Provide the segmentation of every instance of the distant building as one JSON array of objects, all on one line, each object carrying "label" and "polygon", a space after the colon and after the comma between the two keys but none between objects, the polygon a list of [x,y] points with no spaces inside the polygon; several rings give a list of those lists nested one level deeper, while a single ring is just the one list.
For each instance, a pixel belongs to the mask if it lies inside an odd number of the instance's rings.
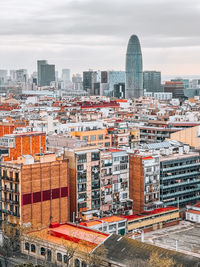
[{"label": "distant building", "polygon": [[132,35],[129,40],[129,41],[126,54],[126,89],[125,87],[126,93],[126,98],[131,98],[133,97],[138,98],[143,95],[143,71],[142,54],[139,40],[137,36],[136,35]]},{"label": "distant building", "polygon": [[113,96],[118,98],[121,99],[125,98],[125,83],[117,83],[119,84],[115,84],[114,87],[114,92]]},{"label": "distant building", "polygon": [[5,84],[7,79],[7,70],[0,70],[0,86]]},{"label": "distant building", "polygon": [[184,86],[183,82],[177,81],[179,82],[167,81],[169,82],[165,82],[164,87],[164,92],[167,92],[172,93],[173,98],[180,98],[178,99],[183,100],[185,99],[184,92]]},{"label": "distant building", "polygon": [[100,72],[91,70],[87,71],[84,71],[83,74],[83,90],[87,91],[90,94],[94,94],[94,83],[99,82],[101,78],[100,77]]},{"label": "distant building", "polygon": [[70,81],[70,69],[62,69],[62,79],[64,82],[65,83],[71,82]]},{"label": "distant building", "polygon": [[50,84],[51,82],[56,80],[55,75],[55,65],[52,65],[48,64],[46,60],[38,60],[37,63],[38,82],[38,86],[50,86]]},{"label": "distant building", "polygon": [[103,95],[108,96],[113,96],[114,94],[114,88],[115,84],[124,83],[125,83],[125,72],[123,71],[107,71],[107,75],[105,74],[105,70],[101,76],[102,80],[105,80],[108,85],[107,90],[105,90],[103,91]]},{"label": "distant building", "polygon": [[143,74],[143,86],[144,90],[146,90],[148,92],[160,92],[161,90],[161,72],[155,71],[144,71]]}]

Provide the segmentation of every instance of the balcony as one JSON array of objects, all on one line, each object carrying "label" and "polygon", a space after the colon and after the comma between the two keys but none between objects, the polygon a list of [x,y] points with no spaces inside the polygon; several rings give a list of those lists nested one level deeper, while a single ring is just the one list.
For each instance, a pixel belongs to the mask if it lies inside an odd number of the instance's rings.
[{"label": "balcony", "polygon": [[198,171],[194,172],[187,173],[175,175],[170,175],[166,177],[161,177],[161,180],[165,181],[178,178],[182,178],[189,177],[193,176],[200,175],[200,172]]},{"label": "balcony", "polygon": [[165,186],[166,185],[160,185],[160,188],[163,190],[176,187],[187,185],[190,185],[200,183],[200,180],[196,179],[194,180],[187,181],[185,182],[177,183]]},{"label": "balcony", "polygon": [[163,168],[163,172],[176,170],[180,169],[184,169],[198,166],[200,167],[200,162],[196,163],[184,165],[181,165],[167,168]]},{"label": "balcony", "polygon": [[200,190],[199,186],[198,188],[195,188],[181,191],[172,193],[166,194],[161,197],[164,199],[170,198],[180,195],[182,195],[194,192],[196,192],[200,191]]}]

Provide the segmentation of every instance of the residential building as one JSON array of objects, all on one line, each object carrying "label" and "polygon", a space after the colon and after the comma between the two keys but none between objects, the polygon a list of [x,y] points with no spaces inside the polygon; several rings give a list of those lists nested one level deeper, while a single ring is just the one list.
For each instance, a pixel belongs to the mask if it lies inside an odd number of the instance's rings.
[{"label": "residential building", "polygon": [[18,157],[22,155],[33,155],[37,153],[44,153],[46,150],[46,134],[41,132],[26,132],[22,133],[19,133],[7,134],[2,137],[0,137],[0,147],[4,148],[8,148],[8,155],[4,155],[3,157],[3,161],[6,161],[17,160]]},{"label": "residential building", "polygon": [[81,218],[81,212],[89,210],[96,210],[100,209],[100,150],[96,147],[91,148],[87,147],[82,147],[84,148],[65,149],[65,156],[69,161],[70,190],[70,213],[71,211],[70,217],[73,221],[77,218]]},{"label": "residential building", "polygon": [[154,209],[162,205],[160,201],[160,169],[159,154],[155,153],[141,152],[136,150],[136,153],[129,153],[129,196],[133,201],[133,214],[138,214],[150,210]]},{"label": "residential building", "polygon": [[101,177],[101,202],[100,206],[102,211],[109,211],[116,214],[131,214],[132,210],[132,202],[129,198],[129,157],[126,151],[121,150],[117,149],[106,149],[101,151],[101,165],[100,169]]},{"label": "residential building", "polygon": [[126,55],[126,82],[125,88],[126,98],[131,98],[133,97],[138,98],[143,95],[143,71],[142,54],[139,40],[137,36],[136,35],[132,35],[129,40]]},{"label": "residential building", "polygon": [[77,137],[80,141],[84,141],[87,142],[87,145],[90,146],[109,147],[111,146],[111,137],[108,133],[107,129],[96,129],[98,130],[81,131],[69,132],[72,136]]},{"label": "residential building", "polygon": [[177,146],[171,147],[165,151],[161,152],[160,163],[160,196],[164,206],[166,207],[168,206],[183,207],[188,204],[194,204],[200,200],[200,157],[199,152],[190,151],[189,147],[177,142]]},{"label": "residential building", "polygon": [[20,224],[29,225],[34,228],[35,227],[48,226],[53,221],[64,223],[69,220],[69,197],[68,164],[67,160],[63,160],[62,158],[56,158],[56,154],[48,153],[48,154],[22,155],[16,160],[1,162],[1,174],[2,206],[2,221],[11,223],[12,224]]}]

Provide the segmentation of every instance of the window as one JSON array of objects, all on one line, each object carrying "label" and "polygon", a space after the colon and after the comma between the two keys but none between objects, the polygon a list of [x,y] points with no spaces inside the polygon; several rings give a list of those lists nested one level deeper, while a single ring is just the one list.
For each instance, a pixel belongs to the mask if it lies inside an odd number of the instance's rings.
[{"label": "window", "polygon": [[33,244],[31,244],[31,252],[35,253],[36,251],[36,246]]},{"label": "window", "polygon": [[88,141],[88,136],[83,136],[82,139],[84,141]]},{"label": "window", "polygon": [[87,267],[87,266],[86,262],[83,261],[81,265],[81,267]]},{"label": "window", "polygon": [[122,222],[118,224],[118,227],[124,227],[126,223],[124,222]]},{"label": "window", "polygon": [[45,249],[46,248],[42,247],[41,248],[40,254],[43,256],[45,256]]},{"label": "window", "polygon": [[62,254],[61,253],[57,253],[57,261],[63,262],[62,261]]},{"label": "window", "polygon": [[90,141],[96,141],[96,135],[91,135],[90,137]]},{"label": "window", "polygon": [[80,163],[82,163],[87,161],[87,155],[85,154],[80,154],[79,156],[78,154],[77,161]]},{"label": "window", "polygon": [[29,251],[30,247],[30,245],[27,241],[25,244],[25,250],[28,251]]},{"label": "window", "polygon": [[98,140],[103,140],[103,135],[101,134],[102,135],[98,135]]},{"label": "window", "polygon": [[68,263],[69,261],[67,255],[64,255],[63,260],[64,258],[64,263]]},{"label": "window", "polygon": [[79,259],[75,259],[74,263],[75,267],[80,267],[80,260]]}]

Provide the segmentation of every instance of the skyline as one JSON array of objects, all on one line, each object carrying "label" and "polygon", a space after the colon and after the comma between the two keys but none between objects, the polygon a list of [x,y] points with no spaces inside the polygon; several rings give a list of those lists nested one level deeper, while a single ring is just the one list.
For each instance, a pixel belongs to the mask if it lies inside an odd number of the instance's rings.
[{"label": "skyline", "polygon": [[164,0],[139,1],[137,0],[133,3],[129,0],[122,1],[116,0],[112,0],[108,3],[103,1],[95,0],[63,1],[65,0],[51,1],[43,0],[42,2],[38,0],[30,3],[24,0],[19,0],[16,7],[15,0],[2,0],[0,4],[0,21],[1,25],[0,34],[1,38],[0,49],[0,69],[13,69],[26,68],[31,72],[36,70],[36,61],[40,59],[47,59],[51,64],[55,64],[59,71],[63,68],[70,68],[73,74],[90,69],[103,69],[125,70],[125,63],[126,47],[130,35],[135,34],[140,38],[144,65],[144,70],[156,70],[161,71],[163,75],[187,75],[200,73],[200,38],[198,34],[197,29],[200,11],[198,0],[187,1],[183,0],[168,1]]}]

